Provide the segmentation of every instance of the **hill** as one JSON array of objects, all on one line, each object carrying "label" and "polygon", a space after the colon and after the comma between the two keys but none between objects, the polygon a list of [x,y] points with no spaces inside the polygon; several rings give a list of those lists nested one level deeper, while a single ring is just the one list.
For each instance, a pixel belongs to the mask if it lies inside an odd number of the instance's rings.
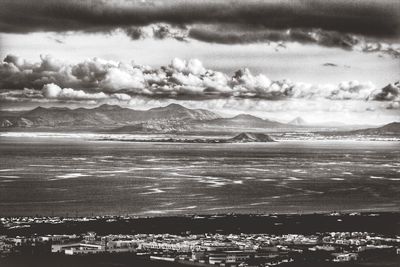
[{"label": "hill", "polygon": [[265,134],[259,133],[252,133],[244,132],[246,133],[241,133],[238,135],[232,138],[227,140],[227,142],[239,143],[258,142],[276,142],[271,137]]},{"label": "hill", "polygon": [[392,137],[400,137],[400,122],[393,122],[383,126],[375,128],[357,129],[359,130],[346,131],[324,132],[323,132],[318,133],[327,136],[371,136]]},{"label": "hill", "polygon": [[355,134],[370,135],[400,135],[400,122],[392,122],[381,127],[375,128],[362,129],[353,131],[351,131],[349,132]]}]

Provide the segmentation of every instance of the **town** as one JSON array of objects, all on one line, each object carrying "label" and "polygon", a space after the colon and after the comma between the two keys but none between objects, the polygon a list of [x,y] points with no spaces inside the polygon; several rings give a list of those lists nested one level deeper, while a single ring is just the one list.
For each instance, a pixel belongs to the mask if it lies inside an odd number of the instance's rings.
[{"label": "town", "polygon": [[[33,234],[22,236],[5,234],[0,236],[0,254],[2,258],[18,255],[30,255],[34,254],[47,255],[62,255],[66,257],[83,257],[88,255],[119,254],[129,254],[152,261],[167,262],[195,266],[274,266],[292,264],[300,262],[321,262],[325,263],[350,262],[363,262],[376,257],[400,259],[400,235],[389,236],[377,233],[352,231],[348,232],[317,232],[313,234],[304,234],[228,233],[192,233],[188,231],[180,234],[160,233],[112,234],[98,234],[93,231],[82,233],[54,234]],[[25,229],[37,224],[64,224],[66,220],[79,224],[99,220],[91,217],[84,218],[62,219],[58,217],[24,218],[13,217],[15,218],[0,218],[1,224],[9,231]],[[110,217],[103,218],[109,223],[122,218]]]}]

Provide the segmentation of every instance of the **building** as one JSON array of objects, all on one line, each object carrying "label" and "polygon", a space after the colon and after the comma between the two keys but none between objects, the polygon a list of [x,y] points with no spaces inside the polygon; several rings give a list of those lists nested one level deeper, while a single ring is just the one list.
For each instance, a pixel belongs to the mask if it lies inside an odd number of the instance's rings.
[{"label": "building", "polygon": [[51,247],[51,252],[54,253],[64,253],[65,249],[67,249],[71,247],[79,245],[79,243],[70,243],[68,244],[52,244]]},{"label": "building", "polygon": [[358,259],[358,254],[354,253],[335,253],[331,255],[335,256],[336,257],[332,260],[335,262],[343,262],[354,261]]},{"label": "building", "polygon": [[68,255],[91,254],[100,253],[105,252],[104,248],[100,245],[88,244],[77,244],[79,245],[69,247],[64,249],[65,254]]},{"label": "building", "polygon": [[52,244],[51,248],[51,252],[54,253],[64,253],[67,255],[86,254],[90,254],[102,252],[105,252],[104,246],[96,244],[76,243],[72,243],[68,244]]},{"label": "building", "polygon": [[254,254],[253,252],[235,251],[222,251],[224,252],[214,253],[210,253],[208,258],[210,264],[231,263],[240,263],[245,261],[249,259]]}]

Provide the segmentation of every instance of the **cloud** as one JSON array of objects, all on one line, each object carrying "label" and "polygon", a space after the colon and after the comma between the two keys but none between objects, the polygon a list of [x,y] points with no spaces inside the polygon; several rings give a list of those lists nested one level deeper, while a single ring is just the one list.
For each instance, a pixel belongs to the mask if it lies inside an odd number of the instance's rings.
[{"label": "cloud", "polygon": [[395,82],[397,83],[392,83],[386,86],[379,90],[374,91],[370,97],[374,100],[381,101],[388,101],[399,100],[400,102],[400,82]]},{"label": "cloud", "polygon": [[126,34],[127,35],[133,40],[138,40],[146,37],[145,32],[141,29],[143,28],[133,26],[132,27],[128,27],[124,29]]},{"label": "cloud", "polygon": [[140,94],[141,90],[145,88],[145,82],[143,72],[139,69],[128,67],[124,67],[118,66],[120,67],[112,67],[107,70],[105,75],[103,79],[99,81],[99,87],[105,90],[114,92],[119,91],[125,89],[130,91],[134,93],[135,92]]},{"label": "cloud", "polygon": [[327,63],[322,64],[322,66],[327,67],[338,67],[338,65],[334,63],[327,62]]},{"label": "cloud", "polygon": [[400,36],[400,21],[399,16],[400,2],[395,0],[357,0],[353,1],[341,0],[334,1],[316,0],[268,1],[250,0],[246,1],[226,0],[210,0],[198,1],[176,0],[167,1],[149,0],[144,1],[98,0],[72,0],[68,1],[46,0],[29,1],[25,0],[2,0],[0,14],[0,32],[9,33],[23,33],[44,31],[61,32],[75,31],[90,32],[109,32],[121,28],[133,41],[149,37],[161,40],[171,38],[181,41],[195,40],[212,43],[233,44],[242,44],[260,42],[295,42],[316,44],[327,47],[339,47],[345,49],[353,49],[365,52],[380,52],[400,58],[400,47],[392,44],[398,43]]},{"label": "cloud", "polygon": [[45,97],[50,98],[57,98],[61,93],[62,89],[58,86],[52,83],[53,84],[47,84],[44,86],[43,87],[42,92]]},{"label": "cloud", "polygon": [[173,69],[186,75],[189,74],[197,75],[201,75],[205,74],[206,70],[203,66],[202,62],[200,60],[196,59],[192,59],[187,62],[178,58],[174,58],[172,61],[171,66]]},{"label": "cloud", "polygon": [[71,72],[71,68],[63,62],[56,59],[50,56],[41,56],[41,61],[36,63],[32,63],[13,55],[7,55],[4,60],[0,64],[0,88],[21,89],[26,87],[31,88],[40,88],[47,83],[65,84],[67,81],[71,84],[78,82]]},{"label": "cloud", "polygon": [[106,95],[106,94],[102,92],[98,93],[87,93],[82,90],[76,90],[69,88],[61,88],[57,85],[52,83],[51,84],[47,84],[43,86],[42,91],[43,96],[50,99],[74,100],[88,100],[105,99],[111,97]]},{"label": "cloud", "polygon": [[394,83],[392,83],[382,88],[383,89],[375,90],[369,97],[370,99],[378,101],[389,101],[389,103],[386,107],[386,109],[393,110],[395,110],[400,109],[400,81]]},{"label": "cloud", "polygon": [[[80,100],[112,98],[123,101],[127,101],[134,96],[140,96],[157,99],[191,99],[196,100],[233,98],[240,99],[258,99],[275,101],[293,99],[320,99],[344,101],[348,100],[399,101],[399,87],[398,83],[379,89],[369,82],[349,81],[337,84],[312,84],[283,80],[275,81],[262,74],[255,75],[248,69],[240,69],[232,76],[205,68],[200,60],[192,59],[187,61],[177,58],[173,59],[170,65],[159,68],[103,60],[96,58],[75,64],[68,64],[49,56],[42,56],[40,62],[32,63],[13,55],[8,55],[0,65],[0,88],[7,89],[12,93],[14,88],[20,90],[27,88],[41,90],[43,97],[49,99]],[[25,91],[24,99],[38,96]]]},{"label": "cloud", "polygon": [[37,90],[24,88],[25,89],[19,90],[8,90],[0,91],[0,102],[6,101],[15,102],[21,101],[36,100],[34,101],[40,100],[44,98],[42,92]]},{"label": "cloud", "polygon": [[140,26],[135,26],[127,27],[123,28],[124,33],[133,40],[137,40],[147,38],[153,38],[158,40],[171,39],[175,39],[179,41],[187,41],[188,33],[188,28],[185,26],[181,26],[171,25],[164,23],[155,23],[157,24],[152,24],[148,26],[138,27]]},{"label": "cloud", "polygon": [[374,53],[379,52],[390,55],[394,57],[400,57],[400,45],[396,43],[390,44],[375,39],[369,40],[369,38],[349,33],[312,28],[313,29],[301,28],[275,29],[261,27],[239,26],[234,24],[232,25],[195,25],[191,27],[188,32],[188,38],[210,43],[231,44],[264,43],[277,47],[281,47],[285,48],[285,43],[290,43],[295,42],[305,44],[314,44],[326,47],[334,47],[349,50],[354,50],[363,52]]},{"label": "cloud", "polygon": [[392,110],[400,109],[400,101],[394,101],[390,103],[389,103],[386,108],[389,109],[394,109]]},{"label": "cloud", "polygon": [[221,0],[190,1],[182,0],[163,1],[151,0],[144,1],[94,0],[81,1],[75,0],[67,1],[45,0],[30,1],[22,0],[3,0],[0,15],[0,31],[5,32],[60,31],[80,30],[87,31],[100,30],[128,26],[142,26],[162,22],[178,25],[200,23],[235,23],[243,25],[261,25],[272,29],[293,28],[318,28],[349,33],[356,33],[373,36],[391,36],[399,34],[399,22],[398,15],[399,1],[385,0],[380,1],[364,0],[348,1],[344,0],[334,1],[313,0],[273,1],[261,1],[251,0],[247,1]]},{"label": "cloud", "polygon": [[327,47],[340,48],[346,50],[353,50],[368,53],[381,53],[389,55],[393,57],[400,57],[400,44],[395,41],[388,43],[375,38],[366,37],[350,33],[346,33],[318,28],[296,28],[274,29],[268,28],[264,26],[229,24],[200,24],[186,25],[185,27],[160,23],[142,27],[129,27],[124,29],[124,32],[133,40],[148,38],[163,40],[164,39],[175,39],[179,41],[189,42],[195,40],[208,43],[227,44],[241,44],[264,43],[277,49],[286,48],[286,44],[291,43],[312,44]]},{"label": "cloud", "polygon": [[312,43],[330,47],[340,47],[346,49],[350,49],[360,41],[354,34],[344,33],[338,31],[326,30],[318,28],[291,28],[287,27],[282,29],[273,29],[262,26],[244,26],[233,24],[225,24],[223,25],[194,25],[189,32],[189,37],[202,41],[209,42],[228,44],[230,44],[264,42],[277,42],[281,41],[286,42]]},{"label": "cloud", "polygon": [[174,27],[170,25],[166,24],[157,24],[152,26],[153,36],[156,39],[160,39],[173,38],[179,41],[188,41],[186,40],[187,34],[188,36],[186,27],[183,26],[179,27]]}]

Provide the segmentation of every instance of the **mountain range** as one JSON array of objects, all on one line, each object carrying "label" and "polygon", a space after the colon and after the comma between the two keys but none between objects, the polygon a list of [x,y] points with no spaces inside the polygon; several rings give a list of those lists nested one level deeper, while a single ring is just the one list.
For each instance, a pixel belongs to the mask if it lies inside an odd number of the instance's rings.
[{"label": "mountain range", "polygon": [[95,108],[90,109],[84,108],[71,109],[67,108],[47,108],[39,107],[27,112],[18,113],[13,116],[9,114],[5,114],[0,117],[0,125],[3,127],[116,127],[120,126],[133,125],[150,122],[162,122],[166,123],[172,121],[189,121],[194,120],[199,121],[216,119],[220,117],[211,111],[199,109],[189,109],[177,104],[171,104],[167,106],[145,110],[135,110],[114,105],[109,105],[105,104]]},{"label": "mountain range", "polygon": [[[231,118],[223,118],[214,112],[202,109],[190,109],[178,104],[172,104],[162,107],[153,108],[148,110],[135,110],[114,105],[109,105],[105,104],[94,108],[79,108],[75,109],[55,107],[50,108],[38,107],[30,111],[16,112],[0,112],[0,127],[3,131],[12,128],[49,129],[53,129],[65,131],[77,129],[86,129],[98,131],[105,131],[111,133],[126,133],[149,132],[159,133],[174,132],[224,132],[228,133],[235,132],[250,132],[300,131],[309,130],[313,128],[326,128],[328,124],[314,125],[309,124],[299,116],[287,124],[267,119],[263,119],[249,114],[240,114]],[[386,134],[393,135],[394,133],[399,134],[399,123],[394,123],[378,128],[373,128],[350,131],[342,131],[343,134],[356,134],[381,135]]]},{"label": "mountain range", "polygon": [[241,114],[231,118],[223,118],[213,112],[202,109],[190,109],[177,104],[171,104],[167,106],[154,108],[147,110],[135,110],[114,105],[108,105],[106,104],[92,109],[84,108],[71,109],[67,108],[50,108],[38,107],[29,111],[13,113],[7,112],[0,115],[0,127],[5,128],[58,128],[62,129],[75,128],[90,128],[105,129],[111,132],[118,133],[141,132],[163,132],[186,131],[192,130],[197,131],[207,130],[208,131],[223,131],[257,129],[293,128],[293,125],[286,124],[270,120],[266,120],[247,114]]}]

